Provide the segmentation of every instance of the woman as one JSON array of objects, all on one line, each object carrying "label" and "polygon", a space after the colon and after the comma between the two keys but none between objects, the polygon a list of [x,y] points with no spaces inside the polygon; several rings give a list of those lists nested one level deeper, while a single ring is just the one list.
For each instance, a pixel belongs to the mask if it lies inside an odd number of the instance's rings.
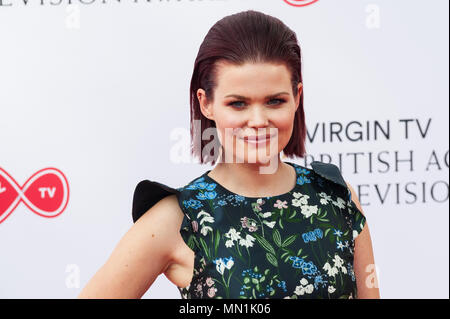
[{"label": "woman", "polygon": [[[379,298],[370,234],[360,205],[352,187],[344,181],[336,166],[314,161],[311,169],[279,159],[282,151],[286,157],[304,157],[306,129],[303,102],[300,50],[295,33],[276,18],[254,11],[246,11],[223,18],[212,27],[201,46],[196,60],[191,83],[191,121],[192,153],[204,163],[218,164],[183,187],[176,189],[155,181],[144,180],[137,185],[134,195],[133,208],[134,225],[121,240],[105,264],[86,286],[78,297],[140,298],[150,287],[158,275],[163,274],[178,287],[183,298]],[[213,136],[208,140],[202,139],[209,131]]]}]

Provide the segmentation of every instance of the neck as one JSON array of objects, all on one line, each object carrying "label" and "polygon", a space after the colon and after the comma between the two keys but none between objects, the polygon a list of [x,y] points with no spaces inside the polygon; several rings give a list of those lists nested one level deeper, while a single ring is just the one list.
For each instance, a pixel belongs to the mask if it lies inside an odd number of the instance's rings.
[{"label": "neck", "polygon": [[[266,163],[232,163],[218,162],[216,166],[208,175],[227,188],[234,192],[248,197],[271,196],[275,194],[280,194],[290,190],[287,186],[291,187],[292,173],[292,169],[289,164],[283,163],[280,158],[279,154]],[[267,194],[262,196],[261,194]]]}]

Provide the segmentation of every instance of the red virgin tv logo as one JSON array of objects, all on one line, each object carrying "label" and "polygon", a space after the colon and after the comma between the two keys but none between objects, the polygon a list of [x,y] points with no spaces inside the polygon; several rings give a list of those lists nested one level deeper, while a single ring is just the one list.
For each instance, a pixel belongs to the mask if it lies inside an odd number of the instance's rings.
[{"label": "red virgin tv logo", "polygon": [[35,173],[21,186],[3,169],[0,166],[0,224],[16,209],[20,202],[23,202],[31,211],[40,216],[50,218],[58,216],[64,211],[67,206],[69,198],[69,187],[67,179],[61,171],[55,168],[45,168]]},{"label": "red virgin tv logo", "polygon": [[318,1],[319,0],[285,0],[283,1],[292,6],[298,7],[301,7],[305,6],[310,5]]}]

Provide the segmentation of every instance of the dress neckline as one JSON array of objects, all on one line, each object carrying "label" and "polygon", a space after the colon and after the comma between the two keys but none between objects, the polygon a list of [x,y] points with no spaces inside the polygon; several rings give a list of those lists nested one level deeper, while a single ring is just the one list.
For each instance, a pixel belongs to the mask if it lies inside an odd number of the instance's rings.
[{"label": "dress neckline", "polygon": [[250,200],[254,200],[262,198],[270,199],[271,198],[278,197],[282,197],[286,195],[290,194],[296,189],[298,184],[297,182],[299,175],[296,164],[286,161],[283,162],[290,165],[294,168],[295,174],[295,183],[291,190],[282,194],[277,195],[267,196],[250,197],[241,195],[233,192],[226,188],[214,179],[207,174],[212,170],[207,170],[202,176],[210,182],[215,184],[222,190],[232,195],[238,196],[245,199]]}]

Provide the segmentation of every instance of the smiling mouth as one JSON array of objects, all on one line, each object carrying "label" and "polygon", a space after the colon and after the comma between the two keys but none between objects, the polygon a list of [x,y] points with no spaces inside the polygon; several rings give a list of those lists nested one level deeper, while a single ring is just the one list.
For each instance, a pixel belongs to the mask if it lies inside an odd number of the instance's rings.
[{"label": "smiling mouth", "polygon": [[266,135],[256,136],[248,136],[241,138],[240,139],[248,143],[255,144],[265,143],[267,142],[276,136],[276,134],[271,134],[273,135],[267,134]]}]

